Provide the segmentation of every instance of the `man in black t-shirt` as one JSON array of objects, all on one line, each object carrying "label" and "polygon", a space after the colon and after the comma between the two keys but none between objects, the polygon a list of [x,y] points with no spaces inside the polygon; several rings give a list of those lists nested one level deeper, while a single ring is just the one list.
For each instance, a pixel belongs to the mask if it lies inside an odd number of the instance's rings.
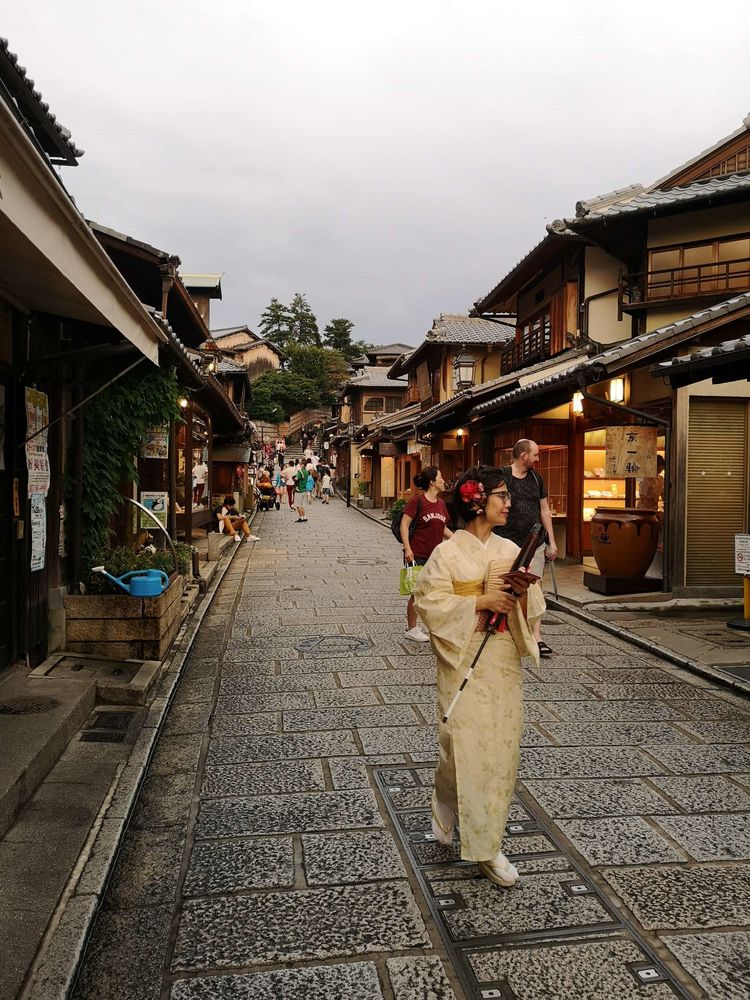
[{"label": "man in black t-shirt", "polygon": [[[558,550],[555,543],[553,526],[544,481],[533,469],[539,459],[539,450],[537,444],[529,439],[521,439],[513,446],[513,464],[506,469],[511,502],[507,523],[494,529],[495,533],[511,540],[521,547],[536,521],[541,522],[547,533],[548,544],[540,543],[529,570],[541,578],[543,574],[545,558],[550,561],[556,559]],[[541,640],[541,618],[534,623],[534,633],[542,657],[552,656],[551,648]]]}]

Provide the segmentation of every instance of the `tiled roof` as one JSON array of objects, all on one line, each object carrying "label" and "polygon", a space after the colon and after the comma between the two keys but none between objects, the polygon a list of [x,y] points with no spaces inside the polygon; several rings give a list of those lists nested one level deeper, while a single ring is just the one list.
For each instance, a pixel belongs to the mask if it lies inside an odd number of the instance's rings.
[{"label": "tiled roof", "polygon": [[220,357],[217,363],[217,371],[223,374],[244,373],[247,371],[246,366],[227,357]]},{"label": "tiled roof", "polygon": [[86,220],[87,224],[95,234],[109,236],[121,242],[140,250],[142,250],[160,259],[179,264],[181,260],[177,256],[171,255],[166,251],[162,250],[114,229],[100,224],[91,220]]},{"label": "tiled roof", "polygon": [[84,152],[73,143],[70,131],[57,120],[56,115],[49,110],[49,106],[35,86],[35,81],[27,76],[25,67],[19,64],[17,55],[10,50],[8,40],[0,37],[0,83],[4,84],[3,96],[8,95],[13,101],[11,109],[15,115],[30,128],[37,142],[48,156],[52,163],[74,165]]},{"label": "tiled roof", "polygon": [[385,345],[375,345],[366,352],[370,355],[386,355],[396,357],[413,349],[413,345],[395,343]]},{"label": "tiled roof", "polygon": [[552,226],[563,225],[578,230],[595,223],[615,218],[653,212],[683,204],[687,205],[719,197],[740,193],[750,192],[750,172],[700,180],[683,187],[676,187],[665,191],[659,190],[644,191],[630,198],[589,209],[586,203],[580,203],[577,207],[581,214],[572,219],[559,220]]},{"label": "tiled roof", "polygon": [[574,384],[579,376],[593,375],[597,369],[608,374],[627,368],[628,360],[647,349],[652,354],[662,342],[666,344],[673,339],[688,339],[694,330],[713,320],[731,316],[742,309],[750,308],[750,292],[717,304],[676,322],[666,325],[648,333],[621,342],[562,371],[530,383],[479,404],[470,411],[471,416],[481,416],[526,396],[537,395],[565,383]]},{"label": "tiled roof", "polygon": [[383,366],[372,366],[368,365],[359,370],[342,388],[374,388],[405,389],[407,385],[407,380],[403,378],[395,379],[388,378],[389,369]]},{"label": "tiled roof", "polygon": [[233,326],[223,328],[211,329],[211,337],[216,340],[239,333],[246,333],[251,337],[255,339],[261,339],[245,324]]},{"label": "tiled roof", "polygon": [[426,334],[425,340],[432,343],[467,344],[494,344],[509,343],[515,338],[516,330],[514,325],[496,322],[466,315],[442,315],[434,321],[432,329]]},{"label": "tiled roof", "polygon": [[750,114],[744,119],[741,127],[700,152],[683,163],[673,168],[664,176],[649,186],[649,190],[661,188],[666,184],[712,153],[746,133],[750,130]]},{"label": "tiled roof", "polygon": [[[688,355],[675,357],[668,361],[663,361],[652,367],[651,375],[674,375],[678,370],[683,371],[690,368],[706,367],[712,362],[728,364],[738,360],[746,360],[750,355],[750,334],[739,338],[725,341],[717,345],[699,350]],[[737,376],[743,379],[746,377],[743,372]]]},{"label": "tiled roof", "polygon": [[475,310],[479,312],[488,311],[487,305],[515,275],[525,267],[535,257],[544,252],[552,243],[558,243],[563,239],[571,239],[580,241],[580,237],[569,229],[562,223],[559,229],[554,229],[547,225],[548,234],[534,246],[519,260],[489,292],[477,299],[474,303]]}]

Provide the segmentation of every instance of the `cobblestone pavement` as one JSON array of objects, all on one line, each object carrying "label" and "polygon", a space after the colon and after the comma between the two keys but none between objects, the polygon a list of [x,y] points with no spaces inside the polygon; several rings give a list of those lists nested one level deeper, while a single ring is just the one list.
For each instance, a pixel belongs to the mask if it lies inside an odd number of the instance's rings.
[{"label": "cobblestone pavement", "polygon": [[506,844],[523,874],[517,888],[506,892],[477,877],[474,866],[447,864],[455,856],[427,840],[430,764],[435,759],[434,660],[429,645],[404,641],[404,600],[396,595],[400,551],[390,534],[338,501],[327,508],[314,504],[304,525],[285,509],[260,515],[253,526],[263,541],[239,550],[193,648],[94,929],[75,995],[80,1000],[263,1000],[304,997],[355,1000],[445,1000],[466,997],[570,1000],[687,997],[733,1000],[750,993],[750,704],[559,614],[544,632],[556,656],[526,672],[527,716],[519,788]]}]

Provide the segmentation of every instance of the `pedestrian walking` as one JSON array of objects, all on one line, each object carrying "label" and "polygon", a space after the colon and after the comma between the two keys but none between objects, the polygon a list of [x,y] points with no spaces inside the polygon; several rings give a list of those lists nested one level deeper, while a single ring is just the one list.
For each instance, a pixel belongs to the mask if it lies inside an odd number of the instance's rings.
[{"label": "pedestrian walking", "polygon": [[305,488],[308,502],[311,502],[313,498],[313,493],[315,486],[314,472],[311,468],[306,471],[306,479]]},{"label": "pedestrian walking", "polygon": [[333,493],[332,479],[330,473],[327,467],[325,467],[321,480],[322,498],[323,504],[327,505]]},{"label": "pedestrian walking", "polygon": [[284,466],[283,471],[283,478],[288,500],[289,508],[293,510],[294,506],[295,480],[295,475],[296,467],[293,459],[292,462]]},{"label": "pedestrian walking", "polygon": [[274,485],[276,493],[276,507],[277,511],[280,509],[281,501],[285,486],[284,471],[285,465],[280,465],[274,477]]},{"label": "pedestrian walking", "polygon": [[[428,466],[414,477],[413,483],[424,495],[410,498],[404,511],[401,523],[401,539],[404,549],[404,558],[406,565],[424,566],[434,550],[444,540],[453,536],[448,526],[449,517],[446,505],[439,495],[445,487],[445,482],[437,466]],[[407,604],[407,625],[405,637],[418,642],[429,642],[429,634],[419,625],[412,595]]]},{"label": "pedestrian walking", "polygon": [[296,492],[300,494],[306,493],[307,477],[307,470],[304,464],[300,463],[297,468],[297,471],[295,476],[296,482]]},{"label": "pedestrian walking", "polygon": [[[436,548],[416,582],[416,610],[427,625],[438,661],[437,676],[440,757],[435,774],[432,804],[432,834],[443,846],[451,843],[455,824],[460,828],[461,860],[476,862],[482,874],[498,885],[509,887],[516,882],[519,873],[502,852],[502,841],[517,774],[523,719],[521,656],[539,657],[524,614],[525,597],[517,598],[499,574],[509,571],[520,549],[513,542],[492,533],[494,528],[505,524],[511,504],[504,471],[482,465],[468,470],[455,485],[454,506],[466,526]],[[484,637],[490,616],[498,612],[507,615],[509,629],[490,633],[484,651],[449,720],[442,721]],[[528,581],[514,581],[516,592],[526,591]],[[485,583],[491,571],[494,585],[485,592]]]},{"label": "pedestrian walking", "polygon": [[275,443],[276,454],[279,465],[282,465],[284,461],[286,448],[286,443],[284,439],[278,436]]},{"label": "pedestrian walking", "polygon": [[[537,444],[529,439],[520,439],[514,446],[512,452],[512,465],[502,470],[505,474],[512,502],[506,523],[494,529],[495,534],[510,540],[520,547],[536,522],[541,522],[546,532],[546,543],[541,541],[530,567],[530,572],[540,578],[540,583],[536,584],[544,611],[546,607],[541,588],[541,579],[543,575],[545,560],[550,561],[556,559],[558,551],[554,537],[554,530],[544,481],[534,468],[540,458]],[[543,613],[535,620],[534,635],[538,644],[540,656],[547,658],[553,655],[552,649],[540,638]]]},{"label": "pedestrian walking", "polygon": [[206,484],[208,473],[208,467],[203,459],[199,458],[192,469],[193,491],[192,501],[194,506],[199,505],[201,501]]}]

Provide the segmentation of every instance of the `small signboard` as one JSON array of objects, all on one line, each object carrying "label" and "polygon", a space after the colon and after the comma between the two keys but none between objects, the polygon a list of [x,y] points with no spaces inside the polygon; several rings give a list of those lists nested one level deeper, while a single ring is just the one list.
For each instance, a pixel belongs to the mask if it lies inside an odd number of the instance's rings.
[{"label": "small signboard", "polygon": [[147,429],[146,436],[143,446],[143,457],[149,459],[158,459],[167,460],[169,453],[169,428],[165,426],[152,426]]},{"label": "small signboard", "polygon": [[[140,501],[158,520],[166,528],[167,520],[168,493],[161,491],[141,491]],[[140,513],[140,528],[154,529],[154,520],[142,511]]]},{"label": "small signboard", "polygon": [[735,573],[745,576],[750,575],[750,534],[735,534]]},{"label": "small signboard", "polygon": [[620,478],[649,478],[657,476],[657,436],[655,427],[629,425],[607,427],[605,441],[606,448],[605,465],[605,477]]}]

